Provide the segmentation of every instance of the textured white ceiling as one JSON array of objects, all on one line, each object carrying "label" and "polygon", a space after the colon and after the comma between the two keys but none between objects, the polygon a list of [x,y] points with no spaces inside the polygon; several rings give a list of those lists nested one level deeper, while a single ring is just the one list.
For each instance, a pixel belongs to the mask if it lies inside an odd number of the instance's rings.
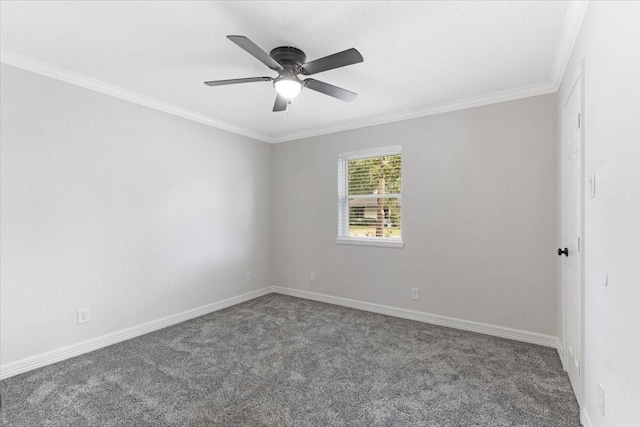
[{"label": "textured white ceiling", "polygon": [[[427,2],[300,1],[294,2],[190,2],[186,1],[126,2],[113,1],[33,2],[2,1],[0,43],[4,49],[176,105],[227,124],[241,132],[261,135],[266,140],[275,141],[398,118],[461,100],[550,83],[559,45],[563,46],[563,26],[569,7],[565,1]],[[346,103],[306,89],[293,102],[288,113],[272,113],[275,90],[270,82],[207,88],[202,81],[276,74],[225,38],[228,34],[246,35],[267,52],[277,46],[288,45],[303,49],[310,60],[353,47],[363,53],[363,63],[318,74],[314,78],[357,92],[359,96],[354,102]]]}]

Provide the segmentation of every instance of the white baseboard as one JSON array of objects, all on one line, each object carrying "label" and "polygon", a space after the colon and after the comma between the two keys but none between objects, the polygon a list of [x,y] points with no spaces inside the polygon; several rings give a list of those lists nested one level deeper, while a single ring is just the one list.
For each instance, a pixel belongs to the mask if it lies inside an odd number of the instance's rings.
[{"label": "white baseboard", "polygon": [[580,412],[580,423],[585,427],[593,427],[593,425],[591,421],[587,411],[586,408],[582,408]]},{"label": "white baseboard", "polygon": [[556,338],[556,345],[555,345],[564,371],[566,371],[565,365],[564,350],[562,343],[559,338]]},{"label": "white baseboard", "polygon": [[146,323],[118,331],[82,342],[34,356],[0,366],[0,379],[4,379],[38,368],[64,360],[142,335],[170,326],[204,315],[274,292],[273,287],[269,286],[261,289],[189,310]]},{"label": "white baseboard", "polygon": [[276,293],[333,304],[391,316],[500,337],[535,344],[556,348],[562,360],[562,347],[557,337],[498,326],[427,313],[333,296],[277,286],[269,286],[264,288],[159,319],[69,346],[0,366],[0,379],[4,379],[38,368],[61,361],[139,336],[201,316],[253,299],[272,293]]},{"label": "white baseboard", "polygon": [[281,294],[313,300],[367,311],[447,327],[505,338],[549,347],[558,348],[558,337],[482,323],[416,311],[371,303],[350,299],[277,286],[273,286],[273,291]]}]

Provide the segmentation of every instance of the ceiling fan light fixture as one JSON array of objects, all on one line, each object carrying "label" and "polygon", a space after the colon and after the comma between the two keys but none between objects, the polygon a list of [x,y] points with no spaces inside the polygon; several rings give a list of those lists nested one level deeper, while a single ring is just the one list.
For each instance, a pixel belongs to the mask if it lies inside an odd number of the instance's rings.
[{"label": "ceiling fan light fixture", "polygon": [[282,46],[272,49],[270,53],[266,52],[245,36],[235,35],[228,35],[227,38],[272,70],[278,73],[277,78],[268,76],[205,81],[206,86],[216,86],[265,81],[272,81],[277,94],[272,112],[287,111],[292,98],[297,97],[304,87],[346,102],[352,101],[357,97],[357,93],[311,78],[299,79],[298,75],[307,76],[365,61],[362,56],[354,47],[349,49],[308,62],[306,60],[306,54],[300,49],[290,46]]},{"label": "ceiling fan light fixture", "polygon": [[294,78],[289,78],[284,77],[274,80],[274,86],[277,92],[283,97],[289,99],[296,97],[300,93],[302,89],[302,82]]}]

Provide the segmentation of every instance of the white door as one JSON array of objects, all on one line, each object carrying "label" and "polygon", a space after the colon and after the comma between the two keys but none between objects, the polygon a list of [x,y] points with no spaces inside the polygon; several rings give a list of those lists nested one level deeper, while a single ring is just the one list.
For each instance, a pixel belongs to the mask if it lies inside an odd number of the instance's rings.
[{"label": "white door", "polygon": [[582,404],[582,382],[581,373],[583,334],[583,298],[582,279],[583,251],[582,230],[583,201],[582,130],[583,126],[582,111],[582,77],[579,75],[572,90],[563,107],[563,134],[562,138],[563,146],[562,152],[563,160],[562,175],[563,183],[562,206],[562,241],[563,247],[558,250],[559,254],[562,258],[563,282],[564,344],[565,348],[565,366],[579,404]]}]

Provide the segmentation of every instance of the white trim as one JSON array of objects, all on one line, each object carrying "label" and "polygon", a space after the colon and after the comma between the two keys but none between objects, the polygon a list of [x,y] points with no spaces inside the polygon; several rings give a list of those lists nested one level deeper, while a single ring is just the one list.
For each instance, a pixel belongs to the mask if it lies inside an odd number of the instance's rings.
[{"label": "white trim", "polygon": [[247,301],[266,295],[273,292],[273,287],[269,286],[264,288],[192,309],[139,325],[108,334],[82,342],[3,365],[0,368],[0,379],[4,379],[38,368],[58,362],[136,337],[201,316]]},{"label": "white trim", "polygon": [[329,126],[281,135],[270,136],[207,116],[118,86],[110,83],[87,76],[4,48],[0,48],[0,62],[29,71],[118,98],[224,130],[270,143],[277,143],[344,131],[437,114],[513,100],[556,92],[558,87],[550,82],[536,84],[514,89],[506,90],[431,106],[425,109],[390,114],[361,120],[335,126]]},{"label": "white trim", "polygon": [[567,66],[585,14],[589,1],[570,1],[568,7],[567,14],[566,14],[560,39],[557,47],[553,65],[551,70],[550,81],[557,92],[560,85]]},{"label": "white trim", "polygon": [[402,145],[394,145],[390,146],[376,147],[352,151],[338,153],[338,232],[337,243],[349,245],[382,247],[401,248],[405,245],[401,239],[397,240],[375,237],[353,237],[349,236],[349,201],[355,199],[397,199],[400,204],[400,210],[402,210],[402,195],[394,193],[386,194],[348,195],[348,162],[353,159],[363,159],[376,157],[402,155]]},{"label": "white trim", "polygon": [[348,182],[347,175],[348,165],[347,158],[338,156],[337,163],[338,174],[337,177],[337,188],[338,202],[337,206],[338,214],[338,236],[344,236],[348,235],[348,227],[349,217],[348,200],[346,197],[348,193]]},{"label": "white trim", "polygon": [[306,138],[389,123],[482,106],[557,92],[567,66],[589,2],[588,0],[570,1],[568,8],[548,81],[521,87],[433,105],[423,109],[390,114],[334,126],[329,126],[271,137],[269,142],[276,143]]},{"label": "white trim", "polygon": [[269,142],[270,137],[247,128],[240,127],[176,105],[91,77],[26,56],[4,48],[0,48],[0,62],[35,73],[121,99],[180,117],[220,129],[266,142]]},{"label": "white trim", "polygon": [[380,247],[399,248],[404,248],[404,242],[400,240],[394,240],[382,238],[377,239],[373,238],[359,238],[341,237],[337,237],[336,240],[337,244],[345,245],[364,246]]},{"label": "white trim", "polygon": [[591,422],[590,417],[586,409],[586,407],[585,407],[581,409],[580,414],[580,420],[581,424],[585,427],[593,427],[593,423]]},{"label": "white trim", "polygon": [[0,48],[0,62],[102,93],[224,130],[270,143],[278,143],[378,125],[493,104],[557,92],[563,75],[565,71],[589,1],[574,1],[569,4],[563,28],[548,81],[530,85],[433,105],[421,109],[383,115],[342,124],[326,126],[292,133],[271,136],[216,119],[212,117],[165,102],[73,71],[44,62],[4,48]]},{"label": "white trim", "polygon": [[559,338],[556,338],[556,344],[555,346],[556,348],[564,371],[566,371],[565,364],[565,358],[563,345]]},{"label": "white trim", "polygon": [[[0,366],[0,380],[77,356],[167,327],[272,293],[275,293],[327,303],[432,324],[525,342],[550,347],[555,347],[561,352],[561,346],[557,337],[476,322],[422,312],[327,295],[277,286],[268,286],[261,289],[159,319],[79,343]],[[588,414],[583,410],[584,415],[588,420]]]},{"label": "white trim", "polygon": [[393,145],[395,146],[375,147],[371,148],[352,151],[338,153],[338,157],[345,157],[350,159],[354,159],[374,157],[394,155],[402,154],[402,145]]},{"label": "white trim", "polygon": [[271,136],[213,118],[209,116],[163,101],[60,67],[27,56],[4,48],[0,48],[0,62],[102,93],[224,130],[270,143],[276,143],[306,138],[389,123],[498,103],[557,92],[568,63],[570,56],[589,2],[585,1],[571,1],[569,5],[548,81],[530,85],[433,105],[421,109],[383,115],[350,122],[338,125],[332,125],[291,133]]},{"label": "white trim", "polygon": [[551,82],[545,82],[513,89],[505,90],[469,98],[437,104],[422,109],[390,114],[349,122],[344,124],[321,127],[272,137],[268,142],[277,143],[351,130],[406,120],[482,106],[525,98],[557,92],[557,87]]},{"label": "white trim", "polygon": [[[573,83],[562,104],[560,131],[561,160],[560,175],[561,197],[560,205],[561,219],[561,225],[560,236],[561,242],[565,240],[564,230],[565,208],[564,201],[566,197],[564,161],[566,154],[566,148],[564,143],[566,110],[567,104],[574,91],[579,90],[581,98],[580,111],[581,116],[580,137],[580,160],[581,176],[578,182],[578,188],[575,193],[581,195],[580,217],[582,244],[584,248],[585,224],[584,216],[585,208],[584,189],[585,175],[585,85],[585,58],[581,58],[579,70],[572,77]],[[580,278],[581,298],[579,302],[581,306],[580,335],[579,363],[580,363],[577,382],[579,382],[578,390],[574,390],[578,404],[583,406],[586,387],[584,379],[584,372],[586,368],[585,355],[585,297],[586,293],[585,280],[585,251],[580,250]],[[562,302],[561,309],[563,336],[568,337],[567,329],[569,324],[568,314],[565,309],[566,300],[566,286],[565,282],[566,266],[562,261],[561,266],[561,287]],[[569,360],[569,354],[563,354],[562,363],[565,370],[573,361]]]},{"label": "white trim", "polygon": [[557,337],[553,336],[493,325],[422,312],[366,302],[323,294],[310,292],[296,289],[273,286],[273,292],[281,294],[333,304],[406,319],[473,332],[550,347],[557,347]]}]

